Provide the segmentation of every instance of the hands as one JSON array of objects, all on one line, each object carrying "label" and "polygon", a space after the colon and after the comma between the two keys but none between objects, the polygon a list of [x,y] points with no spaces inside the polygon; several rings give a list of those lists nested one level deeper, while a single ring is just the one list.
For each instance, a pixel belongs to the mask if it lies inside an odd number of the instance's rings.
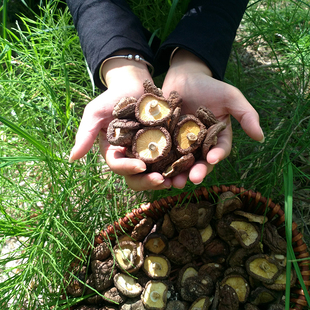
[{"label": "hands", "polygon": [[[107,62],[104,67],[103,75],[109,88],[86,106],[76,138],[76,143],[70,155],[69,163],[85,155],[91,148],[98,134],[100,150],[111,170],[120,175],[124,176],[129,187],[135,190],[162,189],[172,187],[181,188],[185,186],[188,177],[195,184],[201,183],[205,176],[212,171],[214,165],[229,155],[232,142],[232,130],[230,120],[230,114],[238,120],[246,133],[255,140],[262,141],[264,137],[260,127],[258,114],[245,98],[238,89],[232,86],[212,78],[211,70],[201,60],[189,52],[180,49],[175,55],[162,87],[165,97],[169,95],[170,91],[175,90],[179,92],[183,99],[182,114],[189,113],[194,114],[199,106],[204,105],[210,109],[219,120],[226,122],[227,126],[225,130],[221,132],[218,138],[218,144],[208,153],[207,158],[195,163],[188,173],[183,173],[171,179],[164,179],[160,173],[143,173],[146,169],[146,165],[140,160],[125,157],[125,148],[112,146],[106,141],[106,132],[109,122],[113,119],[112,112],[115,104],[122,98],[126,96],[132,96],[139,98],[143,93],[143,81],[151,78],[145,64],[120,59]],[[120,51],[121,55],[129,51]]]}]

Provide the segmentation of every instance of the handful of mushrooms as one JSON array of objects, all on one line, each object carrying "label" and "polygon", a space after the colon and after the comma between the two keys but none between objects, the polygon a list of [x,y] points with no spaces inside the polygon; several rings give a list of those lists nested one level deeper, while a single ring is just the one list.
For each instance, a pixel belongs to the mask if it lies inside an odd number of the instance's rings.
[{"label": "handful of mushrooms", "polygon": [[[189,202],[175,206],[156,223],[149,217],[144,218],[135,226],[130,234],[119,236],[112,249],[106,242],[97,245],[91,252],[89,266],[76,267],[66,278],[65,282],[67,294],[77,297],[92,294],[73,309],[80,310],[108,310],[113,309],[126,310],[135,309],[228,310],[277,310],[284,310],[283,295],[286,285],[295,286],[296,274],[292,269],[290,283],[286,283],[286,241],[281,237],[276,228],[266,217],[242,211],[243,207],[242,201],[230,191],[219,195],[217,203],[202,200],[197,203]],[[91,288],[95,289],[99,294],[95,293]]]},{"label": "handful of mushrooms", "polygon": [[176,91],[172,91],[167,99],[163,95],[162,91],[158,88],[150,81],[146,80],[143,84],[144,88],[144,94],[138,99],[131,97],[127,97],[123,98],[116,104],[112,113],[115,119],[109,125],[107,131],[107,139],[110,144],[125,147],[127,156],[140,159],[147,164],[148,171],[157,172],[161,173],[165,177],[173,177],[184,171],[188,170],[194,163],[197,158],[201,157],[205,158],[208,152],[212,146],[217,144],[217,136],[219,132],[226,128],[226,124],[217,120],[211,111],[202,106],[198,108],[195,115],[188,114],[181,115],[182,98]]}]

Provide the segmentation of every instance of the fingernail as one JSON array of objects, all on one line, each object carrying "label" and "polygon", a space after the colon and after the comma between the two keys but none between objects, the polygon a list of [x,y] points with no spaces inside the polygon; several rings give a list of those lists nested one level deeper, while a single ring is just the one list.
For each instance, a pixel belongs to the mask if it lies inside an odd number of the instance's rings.
[{"label": "fingernail", "polygon": [[74,161],[74,159],[72,159],[73,154],[73,150],[72,150],[69,157],[68,161],[69,163],[73,163]]},{"label": "fingernail", "polygon": [[209,162],[209,164],[214,165],[218,163],[219,162],[218,158],[215,162]]},{"label": "fingernail", "polygon": [[198,185],[201,184],[202,181],[201,181],[197,183],[195,183],[193,182],[194,185]]},{"label": "fingernail", "polygon": [[134,170],[135,173],[141,173],[147,170],[146,169],[146,168],[139,167],[135,167]]},{"label": "fingernail", "polygon": [[264,143],[265,141],[265,137],[263,132],[261,128],[261,132],[263,136],[263,138],[258,142],[260,143]]},{"label": "fingernail", "polygon": [[157,186],[157,185],[161,185],[165,180],[166,179],[159,180],[161,179],[153,179],[152,182],[153,184]]}]

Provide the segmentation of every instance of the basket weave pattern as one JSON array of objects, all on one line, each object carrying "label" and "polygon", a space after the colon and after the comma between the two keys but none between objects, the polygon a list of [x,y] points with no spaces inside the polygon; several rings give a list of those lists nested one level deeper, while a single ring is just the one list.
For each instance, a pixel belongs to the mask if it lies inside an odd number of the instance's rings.
[{"label": "basket weave pattern", "polygon": [[[280,235],[285,238],[285,226],[284,228],[285,217],[284,212],[279,204],[274,203],[270,198],[268,199],[264,197],[258,192],[237,187],[232,185],[228,187],[223,185],[219,187],[215,186],[208,188],[203,187],[199,188],[190,195],[183,193],[177,196],[167,197],[151,203],[144,204],[128,213],[122,218],[110,225],[98,235],[95,239],[95,244],[102,243],[104,239],[108,238],[113,241],[116,235],[121,235],[125,232],[130,233],[138,222],[147,216],[157,220],[159,219],[175,205],[181,202],[186,196],[190,197],[203,197],[208,201],[212,196],[216,196],[227,191],[231,191],[243,201],[245,211],[261,215],[266,214],[268,220],[277,227]],[[293,221],[292,228],[292,234],[293,248],[297,259],[305,259],[298,263],[303,279],[308,291],[310,284],[310,256],[306,245],[303,240],[302,235],[297,229],[297,224]],[[291,301],[295,306],[290,310],[304,310],[307,305],[303,290],[299,288],[300,284],[298,280],[296,284],[291,290]]]}]

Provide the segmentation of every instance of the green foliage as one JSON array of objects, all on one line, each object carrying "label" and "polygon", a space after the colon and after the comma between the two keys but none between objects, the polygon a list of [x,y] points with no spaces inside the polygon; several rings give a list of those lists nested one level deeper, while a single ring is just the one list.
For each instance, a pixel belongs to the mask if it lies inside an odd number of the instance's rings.
[{"label": "green foliage", "polygon": [[[184,190],[173,189],[165,191],[134,193],[127,188],[123,178],[109,171],[95,145],[86,157],[72,164],[68,164],[68,158],[85,105],[94,97],[78,38],[68,11],[60,1],[47,1],[38,9],[31,7],[32,16],[21,11],[16,25],[5,28],[5,34],[0,41],[0,250],[10,238],[18,239],[21,247],[0,257],[0,309],[50,309],[51,305],[63,310],[78,299],[69,300],[64,291],[64,276],[73,260],[80,262],[85,258],[82,250],[90,248],[97,232],[145,201],[176,195],[184,191],[193,191],[198,187],[189,182]],[[309,212],[298,203],[305,193],[309,198],[310,153],[309,48],[310,43],[309,4],[301,1],[257,1],[249,6],[233,49],[226,76],[226,81],[238,87],[258,111],[266,139],[263,145],[249,139],[237,122],[233,120],[234,138],[232,152],[227,159],[215,166],[214,171],[206,177],[202,185],[207,187],[220,184],[241,186],[258,191],[276,201],[282,202],[294,193],[294,209],[301,214],[301,221],[308,222]],[[163,40],[175,26],[185,11],[188,1],[149,1],[129,0],[129,4],[148,30]],[[262,46],[268,59],[261,62],[252,55],[260,55]],[[3,267],[16,260],[18,264],[9,268]],[[286,172],[289,166],[293,172]],[[286,221],[293,221],[290,215]],[[2,15],[7,11],[2,8]]]}]

